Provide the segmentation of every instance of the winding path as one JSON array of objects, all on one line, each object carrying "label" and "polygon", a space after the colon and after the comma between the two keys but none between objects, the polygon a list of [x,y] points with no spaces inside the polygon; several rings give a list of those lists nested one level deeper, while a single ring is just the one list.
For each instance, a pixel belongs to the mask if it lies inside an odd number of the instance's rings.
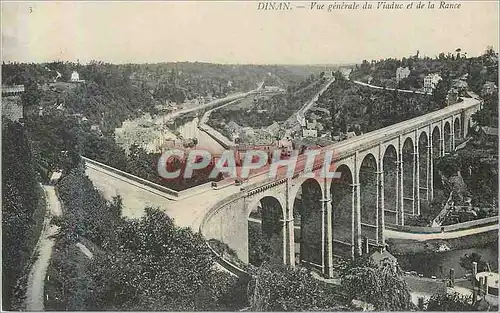
[{"label": "winding path", "polygon": [[368,84],[360,81],[355,80],[351,80],[356,84],[371,88],[376,89],[390,91],[394,91],[413,94],[432,95],[432,93],[430,93],[418,90],[414,90],[398,89],[387,87],[384,88],[384,87]]},{"label": "winding path", "polygon": [[60,203],[53,186],[44,185],[43,187],[46,197],[47,206],[42,231],[36,247],[38,256],[30,271],[28,278],[28,282],[26,294],[25,306],[27,311],[44,311],[44,281],[55,241],[52,237],[54,235],[58,232],[59,227],[51,224],[50,221],[53,216],[61,216],[62,212]]}]

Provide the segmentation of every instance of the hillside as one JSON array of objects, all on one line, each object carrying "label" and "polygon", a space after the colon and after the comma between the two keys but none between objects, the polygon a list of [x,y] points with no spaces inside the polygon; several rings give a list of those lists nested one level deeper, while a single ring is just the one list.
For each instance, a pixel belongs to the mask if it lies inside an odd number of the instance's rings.
[{"label": "hillside", "polygon": [[321,95],[317,102],[317,107],[327,109],[329,114],[322,114],[318,121],[322,123],[326,131],[330,131],[333,136],[350,131],[356,132],[357,134],[369,132],[389,125],[424,114],[442,107],[430,96],[418,94],[404,94],[394,91],[379,90],[358,85],[342,77],[339,73],[335,82]]},{"label": "hillside", "polygon": [[2,263],[2,309],[7,310],[15,310],[19,309],[23,299],[26,283],[28,268],[33,260],[33,251],[40,233],[45,212],[45,202],[43,192],[39,185],[38,177],[34,168],[34,158],[32,154],[30,140],[24,128],[19,124],[2,119],[2,126]]}]

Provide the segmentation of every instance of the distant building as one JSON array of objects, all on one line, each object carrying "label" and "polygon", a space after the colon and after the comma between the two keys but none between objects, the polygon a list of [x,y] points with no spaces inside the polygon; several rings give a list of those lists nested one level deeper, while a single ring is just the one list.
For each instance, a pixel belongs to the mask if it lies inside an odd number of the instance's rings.
[{"label": "distant building", "polygon": [[483,85],[482,89],[482,93],[483,97],[485,95],[497,94],[498,92],[498,88],[495,84],[494,82],[488,81]]},{"label": "distant building", "polygon": [[424,77],[424,92],[431,93],[436,87],[440,80],[441,82],[442,78],[439,74],[435,73],[434,74],[430,74]]},{"label": "distant building", "polygon": [[397,265],[397,258],[395,257],[384,248],[380,247],[379,246],[379,250],[374,252],[370,256],[371,261],[375,263],[377,266],[382,267],[387,264],[389,264],[394,267]]},{"label": "distant building", "polygon": [[293,149],[293,143],[289,140],[279,140],[277,144],[280,149],[282,150],[282,155],[283,153],[285,154],[289,156],[290,156]]},{"label": "distant building", "polygon": [[475,275],[475,278],[479,285],[480,282],[484,282],[482,286],[478,286],[484,294],[484,300],[488,303],[493,306],[498,305],[499,283],[499,274],[492,272],[480,272]]},{"label": "distant building", "polygon": [[307,124],[306,128],[309,130],[311,130],[316,129],[317,123],[317,121],[315,120],[311,120],[313,121],[307,121],[307,123],[305,124]]},{"label": "distant building", "polygon": [[24,85],[2,85],[1,88],[1,93],[2,97],[14,96],[22,94],[25,90],[25,89]]},{"label": "distant building", "polygon": [[71,75],[70,82],[76,83],[83,82],[85,81],[83,80],[81,80],[78,72],[77,71],[73,71]]},{"label": "distant building", "polygon": [[79,75],[80,74],[76,71],[73,71],[71,75],[71,81],[76,82],[74,81],[78,81],[80,80]]},{"label": "distant building", "polygon": [[302,151],[320,148],[323,147],[333,144],[335,142],[322,138],[299,138],[301,139],[296,139],[292,140],[292,144],[294,149],[298,151]]},{"label": "distant building", "polygon": [[160,152],[164,149],[169,148],[170,144],[175,145],[176,148],[182,148],[182,142],[177,142],[174,134],[166,130],[163,126],[151,123],[151,118],[147,113],[145,116],[132,120],[123,121],[122,127],[115,129],[115,139],[118,145],[120,145],[128,155],[130,146],[137,145],[144,149],[149,153],[155,152]]},{"label": "distant building", "polygon": [[324,73],[324,78],[329,79],[333,78],[333,76],[334,76],[332,71],[330,70],[326,70]]},{"label": "distant building", "polygon": [[303,137],[306,138],[310,137],[315,138],[319,135],[318,134],[316,129],[303,129]]},{"label": "distant building", "polygon": [[272,92],[280,92],[284,91],[283,89],[277,86],[266,86],[264,87],[265,91]]},{"label": "distant building", "polygon": [[350,73],[352,72],[352,68],[343,68],[339,70],[341,71],[341,72],[344,77],[344,78],[349,79]]},{"label": "distant building", "polygon": [[410,70],[408,67],[398,67],[396,71],[396,81],[399,82],[403,79],[408,77],[409,76],[411,71]]},{"label": "distant building", "polygon": [[480,127],[478,134],[479,134],[479,138],[483,143],[485,145],[489,146],[491,145],[498,146],[498,128],[483,126],[484,127]]},{"label": "distant building", "polygon": [[280,126],[278,122],[275,122],[269,126],[265,129],[271,136],[274,136],[278,134],[280,129]]}]

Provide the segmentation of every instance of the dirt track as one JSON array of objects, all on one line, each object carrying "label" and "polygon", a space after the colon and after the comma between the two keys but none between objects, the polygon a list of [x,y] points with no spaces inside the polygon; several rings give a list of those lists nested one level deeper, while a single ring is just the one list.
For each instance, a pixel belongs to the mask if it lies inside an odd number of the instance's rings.
[{"label": "dirt track", "polygon": [[25,306],[27,311],[44,311],[44,282],[47,269],[51,258],[54,241],[51,237],[58,232],[58,227],[50,224],[51,218],[54,216],[60,216],[62,213],[60,203],[55,192],[54,186],[50,186],[44,185],[43,188],[46,195],[47,207],[47,211],[45,215],[43,229],[36,247],[38,256],[30,271],[28,278],[28,282],[26,294]]}]

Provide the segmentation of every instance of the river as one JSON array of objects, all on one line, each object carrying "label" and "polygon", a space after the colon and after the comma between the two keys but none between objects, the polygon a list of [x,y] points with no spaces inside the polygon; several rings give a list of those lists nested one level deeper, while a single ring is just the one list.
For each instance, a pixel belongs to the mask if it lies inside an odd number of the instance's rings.
[{"label": "river", "polygon": [[197,149],[200,149],[208,151],[212,154],[220,154],[224,152],[225,148],[219,144],[219,143],[206,133],[198,128],[199,118],[197,117],[180,126],[177,129],[182,137],[187,138],[197,138],[198,142]]},{"label": "river", "polygon": [[441,277],[441,269],[442,267],[442,272],[445,276],[449,275],[450,268],[454,269],[456,278],[464,277],[467,272],[465,269],[460,266],[460,258],[467,254],[476,253],[480,255],[482,260],[489,263],[492,270],[494,269],[498,269],[498,244],[496,241],[485,246],[465,249],[432,253],[424,253],[399,257],[398,260],[405,271],[415,271],[422,274],[426,277],[436,276],[437,278]]}]

